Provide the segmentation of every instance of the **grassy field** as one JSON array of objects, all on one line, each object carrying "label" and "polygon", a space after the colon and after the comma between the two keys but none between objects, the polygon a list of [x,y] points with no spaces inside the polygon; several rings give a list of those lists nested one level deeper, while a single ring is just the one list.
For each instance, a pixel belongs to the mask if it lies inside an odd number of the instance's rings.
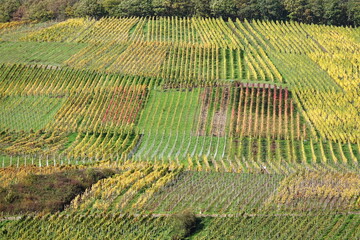
[{"label": "grassy field", "polygon": [[78,52],[83,48],[86,47],[86,44],[70,43],[65,43],[31,42],[0,42],[0,51],[2,54],[1,63],[23,63],[37,65],[46,65],[59,66],[63,65],[63,62]]}]

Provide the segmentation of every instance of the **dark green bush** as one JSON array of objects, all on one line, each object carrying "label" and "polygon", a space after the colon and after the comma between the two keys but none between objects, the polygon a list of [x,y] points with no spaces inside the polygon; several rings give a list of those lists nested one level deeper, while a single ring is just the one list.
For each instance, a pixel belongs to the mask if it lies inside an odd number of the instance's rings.
[{"label": "dark green bush", "polygon": [[189,236],[196,229],[197,225],[197,219],[195,215],[195,214],[188,210],[185,210],[185,211],[175,214],[171,217],[170,221],[171,221],[173,225],[174,233],[172,237],[173,240],[178,240],[183,239]]}]

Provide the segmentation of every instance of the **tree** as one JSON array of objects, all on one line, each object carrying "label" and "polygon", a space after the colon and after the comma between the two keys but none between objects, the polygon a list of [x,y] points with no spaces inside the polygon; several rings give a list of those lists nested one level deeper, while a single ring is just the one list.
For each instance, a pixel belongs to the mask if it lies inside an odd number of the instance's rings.
[{"label": "tree", "polygon": [[319,23],[337,25],[347,25],[360,26],[360,7],[359,0],[0,0],[0,22],[4,22],[12,20],[17,20],[28,19],[45,21],[52,19],[62,20],[68,17],[80,16],[81,17],[87,16],[97,18],[105,16],[126,17],[136,16],[140,17],[145,16],[169,16],[188,17],[192,16],[207,17],[214,17],[250,19],[285,20],[289,19],[307,23]]},{"label": "tree", "polygon": [[284,5],[285,9],[289,12],[288,17],[292,20],[304,22],[307,22],[306,15],[309,15],[309,10],[307,10],[307,0],[284,0]]},{"label": "tree", "polygon": [[33,4],[28,7],[27,16],[28,19],[32,20],[47,21],[55,18],[55,16],[54,12],[48,9],[46,2],[42,1],[37,4]]},{"label": "tree", "polygon": [[102,0],[100,3],[105,10],[107,14],[108,15],[112,16],[114,15],[114,11],[117,6],[121,3],[121,0]]},{"label": "tree", "polygon": [[97,18],[99,18],[105,15],[105,11],[102,5],[97,2],[99,1],[95,0],[81,0],[75,4],[74,7],[75,10],[74,11],[76,16],[84,17],[87,16]]},{"label": "tree", "polygon": [[68,16],[67,12],[68,8],[74,5],[76,1],[77,2],[80,0],[44,0],[46,7],[47,10],[53,13],[53,17],[59,20],[65,20]]},{"label": "tree", "polygon": [[316,23],[324,23],[324,1],[322,0],[308,0],[308,8],[310,9],[311,13],[311,21],[309,22]]},{"label": "tree", "polygon": [[24,19],[36,20],[45,21],[52,19],[64,20],[67,17],[69,17],[70,8],[71,8],[77,0],[27,0],[22,2],[22,4],[18,10],[15,15],[23,16]]},{"label": "tree", "polygon": [[359,0],[349,0],[347,4],[347,12],[348,22],[355,26],[360,26],[360,7]]},{"label": "tree", "polygon": [[237,17],[243,20],[244,19],[260,19],[261,15],[259,7],[257,0],[236,0]]},{"label": "tree", "polygon": [[175,214],[171,216],[171,220],[173,227],[173,234],[172,238],[173,240],[184,239],[190,235],[196,228],[198,224],[198,220],[195,215],[195,214],[188,210],[185,210],[185,211]]},{"label": "tree", "polygon": [[324,18],[326,22],[326,24],[337,25],[346,25],[347,23],[346,5],[340,1],[338,0],[324,0]]},{"label": "tree", "polygon": [[107,0],[102,3],[104,7],[111,16],[121,17],[138,16],[149,16],[153,15],[153,11],[152,4],[151,0],[124,0],[120,1],[112,0]]},{"label": "tree", "polygon": [[192,0],[194,7],[195,12],[195,16],[204,17],[209,17],[211,14],[210,5],[209,0]]},{"label": "tree", "polygon": [[11,20],[12,18],[12,16],[17,10],[20,6],[20,4],[19,0],[0,0],[0,22],[6,22]]},{"label": "tree", "polygon": [[237,13],[237,10],[235,2],[232,0],[212,0],[210,3],[210,7],[212,15],[216,17],[220,17],[221,16],[225,18],[229,17],[233,18],[236,17]]},{"label": "tree", "polygon": [[286,18],[286,12],[280,0],[258,0],[257,3],[260,14],[262,19],[271,20],[285,20]]},{"label": "tree", "polygon": [[181,17],[192,16],[194,15],[195,9],[194,3],[190,0],[153,0],[153,4],[154,14],[158,16],[177,16]]}]

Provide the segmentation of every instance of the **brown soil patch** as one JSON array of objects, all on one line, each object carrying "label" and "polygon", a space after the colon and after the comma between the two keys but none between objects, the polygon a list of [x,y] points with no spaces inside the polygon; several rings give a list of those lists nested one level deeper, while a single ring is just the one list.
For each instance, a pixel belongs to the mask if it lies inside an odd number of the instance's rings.
[{"label": "brown soil patch", "polygon": [[[227,113],[229,102],[230,90],[228,87],[222,88],[205,88],[203,92],[200,96],[200,102],[201,106],[200,113],[200,117],[197,129],[196,134],[200,136],[212,136],[221,137],[225,136],[226,128],[227,117]],[[215,100],[212,102],[213,98]],[[210,124],[212,126],[207,126]]]}]

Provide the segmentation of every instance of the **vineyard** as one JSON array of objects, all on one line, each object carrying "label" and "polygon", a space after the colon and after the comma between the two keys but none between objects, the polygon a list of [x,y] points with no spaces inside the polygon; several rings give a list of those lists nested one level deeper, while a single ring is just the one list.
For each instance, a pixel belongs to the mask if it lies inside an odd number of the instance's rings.
[{"label": "vineyard", "polygon": [[[360,28],[311,25],[293,22],[199,18],[158,17],[144,18],[131,18],[71,19],[61,22],[40,23],[27,21],[0,24],[0,204],[0,239],[360,239],[360,126]],[[68,197],[57,212],[44,207],[43,211],[31,210],[34,179],[54,179],[67,184],[77,184],[84,179],[91,185],[77,185],[76,197]]]}]

